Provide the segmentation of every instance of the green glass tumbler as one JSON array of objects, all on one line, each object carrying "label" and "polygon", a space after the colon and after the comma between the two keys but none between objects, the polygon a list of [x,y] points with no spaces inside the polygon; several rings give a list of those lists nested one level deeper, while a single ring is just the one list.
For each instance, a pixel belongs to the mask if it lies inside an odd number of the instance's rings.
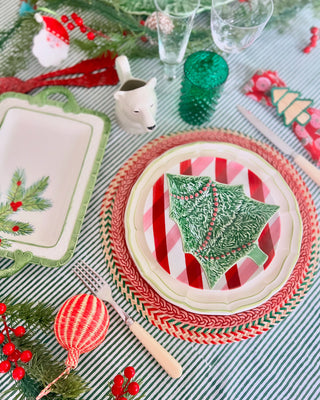
[{"label": "green glass tumbler", "polygon": [[199,51],[190,55],[185,62],[184,67],[184,78],[182,82],[181,93],[179,107],[179,112],[182,119],[186,122],[192,125],[200,125],[210,120],[214,112],[222,91],[224,83],[228,77],[229,69],[227,64],[223,57],[211,51]]}]

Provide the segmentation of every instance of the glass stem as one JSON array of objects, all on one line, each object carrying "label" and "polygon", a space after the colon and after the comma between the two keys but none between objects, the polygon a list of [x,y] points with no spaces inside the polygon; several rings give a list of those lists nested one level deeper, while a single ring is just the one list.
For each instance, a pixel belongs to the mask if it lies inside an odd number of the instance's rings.
[{"label": "glass stem", "polygon": [[172,64],[168,64],[164,63],[164,73],[168,80],[170,81],[176,78],[177,70],[177,65]]}]

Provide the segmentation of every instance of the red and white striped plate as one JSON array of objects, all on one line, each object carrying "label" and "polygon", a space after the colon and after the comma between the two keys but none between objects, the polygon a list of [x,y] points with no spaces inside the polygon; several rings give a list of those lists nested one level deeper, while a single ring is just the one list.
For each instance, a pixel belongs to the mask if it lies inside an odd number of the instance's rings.
[{"label": "red and white striped plate", "polygon": [[[170,149],[147,166],[132,189],[125,215],[126,239],[129,250],[143,278],[166,300],[189,311],[208,314],[230,314],[252,308],[264,302],[283,286],[290,274],[299,256],[302,233],[302,224],[295,197],[280,173],[261,157],[247,149],[228,143],[196,142]],[[267,254],[268,258],[264,265],[259,267],[249,258],[243,258],[223,275],[212,290],[208,286],[205,276],[198,261],[191,255],[183,252],[180,233],[177,225],[169,218],[169,197],[165,173],[208,176],[221,183],[243,185],[246,195],[256,200],[281,206],[279,210],[270,220],[259,237],[259,246]]]}]

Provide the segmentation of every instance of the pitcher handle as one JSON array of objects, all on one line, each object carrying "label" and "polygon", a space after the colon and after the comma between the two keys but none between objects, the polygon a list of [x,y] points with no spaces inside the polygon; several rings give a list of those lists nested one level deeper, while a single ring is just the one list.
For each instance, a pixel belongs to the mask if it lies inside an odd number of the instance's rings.
[{"label": "pitcher handle", "polygon": [[130,69],[130,65],[127,57],[123,55],[117,57],[115,62],[115,66],[119,79],[121,85],[125,83],[127,80],[132,79],[131,71]]}]

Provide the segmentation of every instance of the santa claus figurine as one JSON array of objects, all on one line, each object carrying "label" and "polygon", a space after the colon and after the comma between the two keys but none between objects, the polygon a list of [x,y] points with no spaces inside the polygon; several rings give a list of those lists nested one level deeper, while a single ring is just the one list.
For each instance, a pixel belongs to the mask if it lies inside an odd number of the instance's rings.
[{"label": "santa claus figurine", "polygon": [[32,51],[42,66],[46,67],[59,65],[61,61],[67,58],[69,47],[69,34],[62,24],[54,18],[42,15],[38,13],[35,16],[37,22],[44,24],[43,28],[34,38]]}]

